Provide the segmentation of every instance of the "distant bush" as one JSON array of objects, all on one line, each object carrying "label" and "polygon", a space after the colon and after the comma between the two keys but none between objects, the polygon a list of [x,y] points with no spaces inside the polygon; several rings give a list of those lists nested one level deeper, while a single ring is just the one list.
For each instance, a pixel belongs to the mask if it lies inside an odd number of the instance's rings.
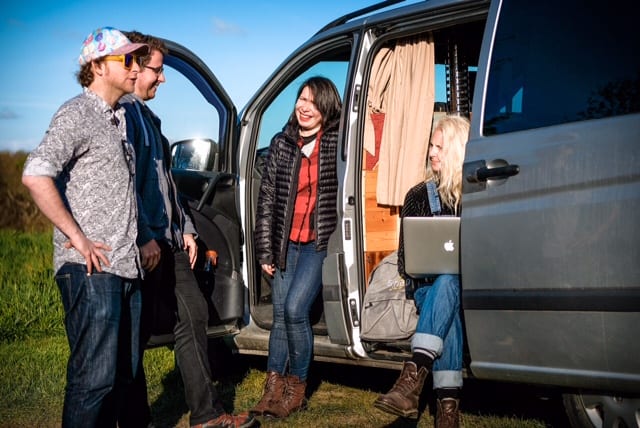
[{"label": "distant bush", "polygon": [[8,342],[31,337],[45,337],[64,334],[64,312],[59,296],[59,292],[53,277],[52,255],[53,249],[51,232],[41,233],[27,233],[9,230],[0,230],[0,342]]},{"label": "distant bush", "polygon": [[21,182],[22,170],[28,153],[22,152],[13,153],[5,152],[0,152],[0,229],[11,229],[20,231],[35,232],[43,232],[51,230],[52,226],[48,220],[40,211],[31,197],[28,190]]}]

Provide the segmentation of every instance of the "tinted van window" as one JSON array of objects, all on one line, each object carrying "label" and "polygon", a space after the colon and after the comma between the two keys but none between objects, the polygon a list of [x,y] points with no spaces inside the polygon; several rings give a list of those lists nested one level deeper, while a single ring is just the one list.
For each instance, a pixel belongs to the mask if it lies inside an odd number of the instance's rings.
[{"label": "tinted van window", "polygon": [[637,25],[637,15],[631,11],[632,1],[618,0],[603,2],[577,0],[532,2],[528,0],[505,0],[501,10],[489,72],[483,129],[486,136],[571,122],[640,112],[640,39],[633,30]]}]

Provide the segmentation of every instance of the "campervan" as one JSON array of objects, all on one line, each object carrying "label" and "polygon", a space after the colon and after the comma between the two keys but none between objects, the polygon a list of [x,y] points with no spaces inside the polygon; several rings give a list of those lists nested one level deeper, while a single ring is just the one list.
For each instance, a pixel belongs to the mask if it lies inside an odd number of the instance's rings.
[{"label": "campervan", "polygon": [[329,77],[340,90],[343,106],[339,133],[337,227],[330,240],[323,271],[323,290],[312,310],[315,360],[398,369],[410,354],[406,343],[366,341],[361,336],[362,306],[370,274],[378,262],[397,248],[400,210],[406,190],[423,179],[427,146],[433,123],[444,113],[462,114],[472,121],[466,150],[460,231],[460,266],[467,351],[467,377],[548,386],[562,390],[570,419],[575,426],[638,426],[640,407],[640,221],[640,38],[634,35],[637,16],[632,0],[595,1],[591,0],[431,0],[408,4],[391,0],[335,19],[290,54],[257,91],[240,113],[209,67],[188,48],[169,41],[164,70],[190,106],[188,118],[182,110],[162,115],[165,130],[173,119],[193,124],[193,135],[182,135],[173,146],[173,172],[179,189],[196,223],[201,251],[215,249],[219,262],[213,274],[196,265],[196,273],[210,299],[210,336],[225,337],[236,352],[266,356],[272,317],[269,281],[256,261],[253,234],[261,176],[271,137],[281,129],[290,114],[298,85],[312,75]]}]

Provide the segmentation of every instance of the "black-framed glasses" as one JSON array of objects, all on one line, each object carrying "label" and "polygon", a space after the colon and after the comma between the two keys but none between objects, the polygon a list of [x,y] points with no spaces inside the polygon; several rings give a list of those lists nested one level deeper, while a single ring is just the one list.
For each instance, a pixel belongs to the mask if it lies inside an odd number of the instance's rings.
[{"label": "black-framed glasses", "polygon": [[134,62],[138,63],[138,56],[133,54],[123,54],[119,55],[107,55],[103,57],[104,60],[109,61],[120,61],[126,70],[131,70],[132,66],[133,66]]},{"label": "black-framed glasses", "polygon": [[143,67],[151,70],[158,76],[164,72],[164,66],[154,67],[146,65]]}]

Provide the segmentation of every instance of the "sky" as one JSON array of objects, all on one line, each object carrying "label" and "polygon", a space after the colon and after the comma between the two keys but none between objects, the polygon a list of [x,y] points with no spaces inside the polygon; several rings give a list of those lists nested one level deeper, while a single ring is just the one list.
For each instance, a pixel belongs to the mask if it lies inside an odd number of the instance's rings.
[{"label": "sky", "polygon": [[0,8],[0,44],[3,48],[0,76],[0,151],[30,151],[40,142],[53,115],[63,102],[82,92],[74,76],[79,67],[77,61],[82,42],[94,29],[106,26],[152,34],[182,44],[201,58],[214,73],[240,111],[258,88],[288,55],[330,21],[354,10],[375,4],[377,0],[324,0],[320,2],[282,0],[175,0],[171,1],[123,0],[98,1],[58,0],[4,0]]}]

